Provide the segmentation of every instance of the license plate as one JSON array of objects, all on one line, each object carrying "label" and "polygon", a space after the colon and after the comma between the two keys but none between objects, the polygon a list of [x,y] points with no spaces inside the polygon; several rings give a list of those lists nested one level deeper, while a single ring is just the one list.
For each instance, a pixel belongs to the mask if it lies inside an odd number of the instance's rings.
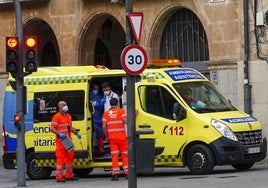
[{"label": "license plate", "polygon": [[247,151],[248,154],[259,153],[260,151],[260,147],[251,147],[253,148],[248,148]]}]

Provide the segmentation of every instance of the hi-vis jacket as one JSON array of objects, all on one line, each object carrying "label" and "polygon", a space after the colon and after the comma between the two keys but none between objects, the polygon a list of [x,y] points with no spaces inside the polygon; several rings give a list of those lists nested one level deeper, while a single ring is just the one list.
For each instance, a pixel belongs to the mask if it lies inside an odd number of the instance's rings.
[{"label": "hi-vis jacket", "polygon": [[123,119],[126,115],[125,110],[120,108],[111,108],[111,109],[104,113],[103,116],[103,122],[107,122],[106,128],[107,134],[107,136],[109,140],[114,139],[126,139],[126,133],[125,131]]}]

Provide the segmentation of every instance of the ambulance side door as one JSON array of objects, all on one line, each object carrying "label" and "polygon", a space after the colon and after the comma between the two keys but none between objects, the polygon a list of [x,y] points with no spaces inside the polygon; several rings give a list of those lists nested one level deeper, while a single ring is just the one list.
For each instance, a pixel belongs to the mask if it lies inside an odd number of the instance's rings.
[{"label": "ambulance side door", "polygon": [[138,98],[136,105],[138,112],[136,119],[136,124],[137,130],[144,128],[148,128],[152,129],[155,133],[151,137],[155,138],[155,147],[164,147],[164,151],[160,154],[162,158],[169,159],[173,159],[177,160],[179,151],[182,147],[186,140],[186,116],[180,119],[174,120],[173,111],[175,102],[177,106],[182,107],[169,87],[162,85],[142,84],[137,87],[137,93],[136,98]]}]

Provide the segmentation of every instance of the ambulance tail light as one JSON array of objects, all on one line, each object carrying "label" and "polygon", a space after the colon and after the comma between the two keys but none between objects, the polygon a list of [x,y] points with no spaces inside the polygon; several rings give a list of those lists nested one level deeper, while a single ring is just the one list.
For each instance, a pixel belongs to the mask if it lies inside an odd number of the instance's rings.
[{"label": "ambulance tail light", "polygon": [[7,145],[6,138],[6,133],[4,127],[3,129],[2,136],[3,150],[4,152],[7,151],[7,146],[6,143]]},{"label": "ambulance tail light", "polygon": [[147,67],[176,67],[181,66],[181,63],[179,59],[156,59],[154,60],[150,60],[152,61],[148,62]]},{"label": "ambulance tail light", "polygon": [[217,120],[213,119],[211,121],[211,125],[225,137],[232,140],[237,141],[238,141],[237,137],[236,136],[228,127],[228,126],[221,122]]}]

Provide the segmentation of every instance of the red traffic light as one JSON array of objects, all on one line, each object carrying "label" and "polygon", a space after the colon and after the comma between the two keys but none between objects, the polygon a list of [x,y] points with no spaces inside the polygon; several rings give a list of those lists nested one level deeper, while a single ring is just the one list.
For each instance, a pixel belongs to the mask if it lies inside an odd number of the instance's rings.
[{"label": "red traffic light", "polygon": [[24,41],[25,45],[24,43],[25,62],[25,71],[28,73],[36,72],[37,71],[38,61],[37,52],[38,48],[37,43],[37,36],[25,36]]},{"label": "red traffic light", "polygon": [[16,37],[7,37],[6,40],[6,48],[10,49],[11,47],[13,49],[18,47],[18,38]]},{"label": "red traffic light", "polygon": [[19,59],[18,38],[16,37],[6,37],[6,72],[9,72],[13,78],[16,78],[19,73]]},{"label": "red traffic light", "polygon": [[19,114],[15,114],[14,117],[13,117],[15,122],[19,122],[21,120],[21,116]]},{"label": "red traffic light", "polygon": [[27,37],[25,39],[25,44],[27,48],[35,48],[37,45],[37,37],[31,36]]}]

